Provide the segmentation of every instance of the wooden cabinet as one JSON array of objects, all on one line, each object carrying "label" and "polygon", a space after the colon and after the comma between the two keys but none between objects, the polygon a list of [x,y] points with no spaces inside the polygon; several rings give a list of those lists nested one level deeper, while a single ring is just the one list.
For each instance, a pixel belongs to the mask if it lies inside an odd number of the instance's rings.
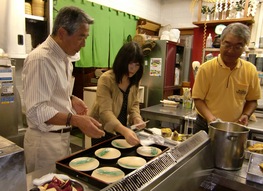
[{"label": "wooden cabinet", "polygon": [[[26,27],[25,25],[26,30],[26,34],[30,34],[32,41],[32,48],[35,48],[45,40],[51,32],[52,28],[53,10],[53,1],[51,0],[46,0],[45,3],[44,17],[27,14],[25,14],[25,19]],[[30,1],[29,2],[32,4]]]},{"label": "wooden cabinet", "polygon": [[0,13],[0,47],[7,53],[10,58],[19,59],[24,59],[29,52],[38,45],[45,40],[45,39],[50,33],[52,24],[53,10],[53,0],[45,0],[45,16],[43,17],[25,14],[26,10],[26,3],[29,4],[29,11],[27,10],[30,13],[31,8],[30,3],[33,1],[25,0],[1,0]]}]

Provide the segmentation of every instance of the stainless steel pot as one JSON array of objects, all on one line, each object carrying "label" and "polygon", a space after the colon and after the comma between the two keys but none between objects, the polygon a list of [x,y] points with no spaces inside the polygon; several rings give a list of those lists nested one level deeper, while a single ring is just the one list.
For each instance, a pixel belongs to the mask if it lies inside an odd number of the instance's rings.
[{"label": "stainless steel pot", "polygon": [[249,133],[249,129],[248,129],[244,126],[236,123],[226,122],[215,122],[210,124],[209,125],[209,135],[211,139],[212,149],[215,165],[215,167],[227,170],[239,170],[242,166],[244,158],[244,152],[248,134]]}]

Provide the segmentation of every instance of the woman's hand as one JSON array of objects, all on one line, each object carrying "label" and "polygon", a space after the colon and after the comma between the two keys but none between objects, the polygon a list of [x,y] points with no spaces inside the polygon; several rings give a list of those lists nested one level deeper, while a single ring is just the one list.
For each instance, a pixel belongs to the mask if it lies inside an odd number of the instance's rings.
[{"label": "woman's hand", "polygon": [[133,123],[134,125],[142,123],[144,123],[138,126],[135,127],[140,130],[146,127],[146,125],[142,119],[138,117],[133,119]]},{"label": "woman's hand", "polygon": [[126,127],[125,127],[126,129],[124,130],[122,134],[125,138],[126,141],[131,145],[136,145],[140,144],[140,141],[137,136],[135,132],[130,129]]},{"label": "woman's hand", "polygon": [[88,109],[86,105],[83,100],[82,100],[75,96],[72,96],[71,99],[73,109],[75,110],[78,115],[87,115]]}]

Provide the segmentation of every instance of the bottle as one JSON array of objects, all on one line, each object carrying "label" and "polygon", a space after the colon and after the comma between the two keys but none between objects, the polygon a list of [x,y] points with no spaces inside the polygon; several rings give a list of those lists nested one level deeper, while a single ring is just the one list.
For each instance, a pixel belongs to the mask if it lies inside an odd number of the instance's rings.
[{"label": "bottle", "polygon": [[212,48],[212,37],[210,32],[206,40],[206,48]]},{"label": "bottle", "polygon": [[175,72],[174,85],[179,85],[180,75],[180,69],[177,67],[175,67]]}]

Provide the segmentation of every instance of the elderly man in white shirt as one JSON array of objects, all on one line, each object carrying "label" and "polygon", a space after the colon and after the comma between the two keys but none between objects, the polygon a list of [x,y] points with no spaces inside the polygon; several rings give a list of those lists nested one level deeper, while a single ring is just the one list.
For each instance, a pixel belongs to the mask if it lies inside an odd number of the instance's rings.
[{"label": "elderly man in white shirt", "polygon": [[105,135],[104,131],[100,130],[101,124],[93,118],[87,115],[87,107],[83,101],[75,96],[71,96],[71,83],[73,67],[71,61],[71,56],[75,55],[81,48],[85,46],[85,41],[89,34],[89,25],[94,23],[92,19],[80,9],[75,7],[64,7],[59,12],[54,23],[52,34],[39,46],[30,53],[25,61],[22,73],[23,87],[23,95],[25,104],[28,127],[24,141],[24,147],[27,172],[31,172],[38,169],[55,164],[56,161],[70,154],[70,135],[71,125],[79,128],[85,135],[95,138],[99,138]]}]

